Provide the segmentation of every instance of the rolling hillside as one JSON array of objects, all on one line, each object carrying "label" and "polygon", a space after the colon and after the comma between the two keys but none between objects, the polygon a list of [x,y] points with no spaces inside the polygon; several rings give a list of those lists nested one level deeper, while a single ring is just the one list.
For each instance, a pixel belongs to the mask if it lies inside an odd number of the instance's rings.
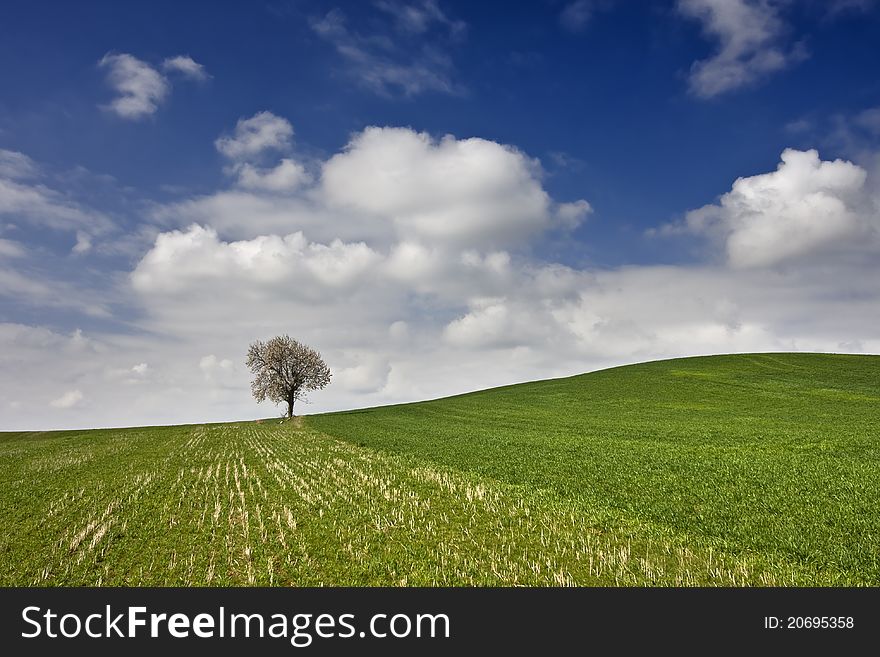
[{"label": "rolling hillside", "polygon": [[506,585],[877,585],[880,581],[877,544],[880,537],[880,357],[801,354],[764,354],[681,359],[617,368],[571,378],[523,384],[429,402],[306,417],[294,423],[260,422],[67,432],[0,433],[0,585]]},{"label": "rolling hillside", "polygon": [[840,570],[851,581],[880,583],[880,356],[804,354],[753,354],[677,359],[615,368],[569,378],[517,385],[425,403],[361,410],[309,418],[309,426],[367,447],[429,460],[439,465],[531,489],[548,490],[587,509],[606,511],[610,517],[636,519],[708,542],[734,554],[757,553],[830,572]]}]

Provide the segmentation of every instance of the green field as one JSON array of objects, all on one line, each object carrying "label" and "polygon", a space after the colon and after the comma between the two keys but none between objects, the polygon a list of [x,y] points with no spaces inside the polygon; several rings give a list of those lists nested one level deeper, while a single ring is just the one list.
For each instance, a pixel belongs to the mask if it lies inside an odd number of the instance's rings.
[{"label": "green field", "polygon": [[0,585],[879,585],[880,573],[880,357],[803,354],[759,354],[671,360],[612,369],[569,378],[518,385],[429,402],[314,416],[291,423],[274,421],[138,429],[0,434]]}]

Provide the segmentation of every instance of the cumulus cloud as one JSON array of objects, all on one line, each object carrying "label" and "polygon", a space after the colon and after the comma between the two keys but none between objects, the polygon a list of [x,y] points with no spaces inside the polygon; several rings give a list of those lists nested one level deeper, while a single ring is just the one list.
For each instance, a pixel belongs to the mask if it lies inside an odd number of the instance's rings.
[{"label": "cumulus cloud", "polygon": [[573,229],[580,225],[593,210],[591,205],[585,200],[582,199],[572,202],[559,203],[556,209],[556,214],[562,225],[568,228]]},{"label": "cumulus cloud", "polygon": [[821,161],[816,150],[802,151],[787,149],[782,154],[780,163],[774,172],[736,179],[730,192],[724,194],[717,205],[711,205],[689,212],[686,218],[686,226],[690,231],[711,236],[723,242],[729,263],[736,267],[768,266],[822,253],[859,250],[876,246],[880,222],[866,195],[867,172],[859,166],[843,160]]},{"label": "cumulus cloud", "polygon": [[261,168],[248,163],[244,163],[234,171],[238,177],[238,185],[247,189],[264,190],[278,192],[291,191],[299,188],[305,184],[311,182],[311,178],[303,165],[289,158],[284,158],[275,167]]},{"label": "cumulus cloud", "polygon": [[409,326],[407,322],[401,320],[397,320],[390,325],[388,331],[390,337],[394,340],[399,342],[407,340],[410,337]]},{"label": "cumulus cloud", "polygon": [[391,367],[386,359],[376,354],[359,354],[353,358],[355,364],[341,367],[334,375],[334,383],[340,385],[347,391],[353,393],[375,393],[382,390],[387,383],[391,371]]},{"label": "cumulus cloud", "polygon": [[99,66],[107,71],[107,81],[119,95],[104,107],[122,118],[136,120],[154,114],[170,92],[170,86],[166,78],[149,64],[127,53],[107,54],[99,61]]},{"label": "cumulus cloud", "polygon": [[[98,63],[99,67],[106,70],[106,80],[118,95],[109,103],[101,107],[124,119],[131,120],[139,120],[154,114],[166,100],[172,90],[169,79],[148,63],[128,53],[108,53]],[[196,79],[204,79],[208,76],[204,68],[188,56],[178,56],[164,60],[163,69],[178,72],[189,78]]]},{"label": "cumulus cloud", "polygon": [[372,127],[355,136],[343,152],[325,162],[322,173],[322,191],[330,207],[350,209],[374,218],[392,221],[400,234],[413,239],[478,245],[508,243],[548,227],[551,221],[549,198],[538,180],[538,164],[515,149],[477,138],[459,140],[449,135],[435,142],[429,135],[406,129]]},{"label": "cumulus cloud", "polygon": [[271,153],[287,153],[292,147],[293,128],[289,121],[268,111],[262,111],[249,118],[239,120],[232,134],[223,135],[215,141],[215,148],[232,163],[226,168],[227,174],[234,176],[239,187],[244,189],[284,193],[296,190],[312,180],[304,165],[289,157],[285,157],[272,166],[260,166],[259,162],[264,162]]},{"label": "cumulus cloud", "polygon": [[499,348],[516,346],[523,342],[521,327],[514,324],[523,324],[515,320],[521,319],[511,312],[503,298],[499,299],[492,298],[486,299],[479,298],[471,302],[472,309],[465,315],[450,322],[444,329],[444,338],[453,345],[477,348]]},{"label": "cumulus cloud", "polygon": [[[739,179],[717,204],[691,212],[679,228],[716,238],[727,254],[726,264],[579,270],[528,256],[529,236],[581,221],[592,209],[587,201],[555,202],[543,190],[535,163],[519,151],[483,140],[435,139],[411,130],[372,128],[355,135],[343,151],[325,161],[320,177],[295,198],[274,199],[270,207],[287,230],[229,242],[212,225],[212,213],[201,206],[203,224],[162,234],[132,274],[132,286],[149,311],[149,330],[176,336],[186,345],[210,333],[223,353],[258,337],[286,331],[320,348],[337,376],[333,392],[317,396],[316,410],[427,398],[463,391],[516,381],[570,374],[612,364],[703,353],[787,350],[877,350],[880,306],[866,312],[867,299],[880,299],[871,284],[872,260],[847,258],[842,245],[860,241],[847,231],[855,216],[864,226],[870,215],[864,171],[849,162],[819,160],[817,153],[786,151],[777,171]],[[348,238],[310,237],[329,227],[316,215]],[[751,242],[758,225],[768,229],[760,249]],[[803,226],[825,221],[833,228],[816,232]],[[246,394],[245,377],[229,384],[240,394]],[[821,268],[810,265],[819,251],[828,256]],[[229,197],[216,197],[212,209],[220,210]],[[286,225],[280,208],[291,209]],[[861,236],[862,248],[875,248]],[[844,284],[848,294],[834,294]]]},{"label": "cumulus cloud", "polygon": [[[153,207],[152,216],[159,223],[184,227],[193,223],[211,226],[227,237],[250,239],[265,233],[287,234],[301,230],[315,240],[329,242],[336,238],[386,247],[405,242],[423,246],[467,244],[475,248],[507,247],[545,230],[571,230],[592,211],[586,200],[555,204],[542,187],[540,163],[512,147],[479,138],[459,139],[449,135],[440,139],[405,128],[370,127],[354,135],[344,149],[315,167],[314,179],[302,164],[288,157],[269,167],[238,160],[228,171],[235,176],[236,189]],[[250,140],[251,133],[263,134],[258,128],[244,128],[239,144],[238,133],[220,138],[217,146],[240,157],[278,150],[278,139],[263,136]],[[289,124],[265,117],[259,121],[280,128],[269,131],[272,136],[280,131],[286,148]]]},{"label": "cumulus cloud", "polygon": [[163,69],[167,71],[171,71],[179,73],[194,80],[203,81],[210,77],[207,73],[204,66],[198,63],[188,55],[180,55],[170,58],[166,58],[163,63]]},{"label": "cumulus cloud", "polygon": [[[540,258],[541,240],[585,220],[592,208],[586,199],[560,203],[543,189],[538,163],[514,148],[482,139],[437,138],[403,128],[370,128],[354,135],[347,146],[314,168],[315,177],[290,187],[244,186],[238,175],[229,189],[156,208],[154,217],[164,225],[114,294],[128,302],[135,331],[66,334],[35,326],[0,325],[0,397],[21,402],[20,408],[4,407],[4,428],[58,427],[181,422],[264,417],[267,411],[252,402],[244,359],[248,343],[284,332],[320,349],[334,373],[334,384],[314,397],[310,412],[423,399],[526,380],[562,376],[622,363],[705,353],[767,351],[880,351],[879,242],[871,236],[877,220],[877,179],[871,168],[839,160],[823,161],[815,152],[786,151],[777,170],[739,178],[718,202],[691,212],[672,232],[691,232],[715,242],[726,257],[688,265],[575,268]],[[81,291],[0,270],[0,285],[38,286],[28,294],[83,300]],[[272,147],[244,149],[241,161],[264,175],[275,167],[266,159],[286,152]],[[65,409],[46,407],[47,399],[78,390],[89,400]],[[49,367],[56,387],[48,391],[39,373]]]},{"label": "cumulus cloud", "polygon": [[[880,346],[880,295],[863,265],[843,262],[830,269],[774,271],[713,266],[633,267],[610,270],[579,270],[552,264],[462,251],[457,261],[448,253],[434,262],[430,275],[393,276],[388,266],[393,255],[377,254],[362,274],[342,280],[317,280],[300,262],[310,255],[302,242],[297,248],[277,251],[284,262],[277,277],[270,281],[211,250],[138,265],[138,270],[176,279],[177,294],[171,295],[159,282],[134,288],[149,310],[149,330],[174,336],[183,350],[211,339],[218,353],[232,353],[254,339],[286,331],[321,349],[337,376],[333,388],[315,397],[315,410],[356,406],[432,397],[516,381],[578,373],[606,365],[692,354],[778,350],[877,350]],[[246,377],[231,378],[225,413],[257,414],[249,405]],[[216,259],[220,262],[198,268],[210,275],[190,275],[195,261]],[[263,240],[235,248],[262,252]],[[234,249],[231,244],[219,244],[220,253]]]},{"label": "cumulus cloud", "polygon": [[108,380],[121,383],[128,386],[135,385],[142,385],[148,382],[153,372],[149,365],[144,361],[133,366],[120,368],[114,367],[108,367],[105,371],[105,375]]},{"label": "cumulus cloud", "polygon": [[232,360],[225,358],[219,358],[212,353],[203,357],[199,361],[199,368],[204,378],[208,383],[215,384],[225,384],[235,372],[235,366]]},{"label": "cumulus cloud", "polygon": [[682,15],[700,22],[705,34],[718,42],[718,51],[711,57],[694,63],[689,75],[690,91],[698,97],[709,98],[755,83],[774,73],[783,70],[807,56],[801,44],[790,45],[786,43],[787,27],[780,16],[780,3],[766,0],[678,0],[677,8]]},{"label": "cumulus cloud", "polygon": [[293,135],[293,129],[289,121],[268,111],[262,111],[247,119],[239,119],[232,134],[219,137],[215,142],[215,146],[220,153],[231,160],[250,160],[267,151],[285,151],[290,148]]},{"label": "cumulus cloud", "polygon": [[91,237],[85,231],[77,231],[76,236],[76,242],[71,251],[76,254],[82,254],[91,250],[92,246]]},{"label": "cumulus cloud", "polygon": [[306,230],[316,239],[331,240],[336,236],[348,239],[358,232],[345,217],[340,217],[340,223],[334,224],[323,209],[314,205],[309,199],[299,195],[280,194],[268,194],[259,188],[247,189],[238,184],[236,189],[219,191],[215,193],[154,206],[150,212],[150,219],[160,225],[167,226],[185,227],[192,224],[209,225],[229,237],[249,239],[267,233],[285,234],[299,229]]},{"label": "cumulus cloud", "polygon": [[268,235],[245,241],[227,243],[219,239],[215,230],[194,225],[187,230],[160,234],[154,247],[146,254],[132,274],[133,286],[140,292],[169,294],[189,289],[197,281],[248,281],[263,285],[281,285],[290,295],[303,295],[307,298],[338,290],[361,281],[380,257],[364,243],[344,243],[338,239],[329,244],[311,243],[299,232],[284,236]]},{"label": "cumulus cloud", "polygon": [[83,393],[79,390],[71,390],[66,392],[59,397],[51,401],[49,405],[54,408],[59,409],[68,409],[73,407],[80,403],[83,399]]}]

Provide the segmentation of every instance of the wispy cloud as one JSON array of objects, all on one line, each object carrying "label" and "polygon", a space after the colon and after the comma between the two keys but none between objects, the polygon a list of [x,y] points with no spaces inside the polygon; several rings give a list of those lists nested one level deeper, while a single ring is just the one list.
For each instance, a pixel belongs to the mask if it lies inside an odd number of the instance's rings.
[{"label": "wispy cloud", "polygon": [[677,7],[682,15],[701,22],[704,34],[718,42],[718,50],[713,56],[696,62],[692,65],[689,77],[690,92],[699,97],[710,98],[751,85],[804,59],[807,52],[801,43],[787,43],[789,29],[780,16],[781,3],[768,0],[679,0]]},{"label": "wispy cloud", "polygon": [[[332,391],[315,401],[325,410],[434,397],[492,385],[574,373],[602,366],[689,354],[775,350],[880,350],[880,298],[877,287],[880,245],[876,208],[877,168],[821,158],[815,151],[785,150],[777,170],[743,173],[716,202],[687,213],[679,225],[656,232],[700,239],[700,261],[690,264],[580,268],[545,259],[535,249],[589,219],[591,204],[583,199],[564,202],[545,190],[537,163],[514,146],[477,138],[434,137],[408,128],[368,127],[317,166],[315,179],[292,187],[296,167],[255,170],[292,151],[293,129],[283,117],[263,112],[243,119],[220,138],[232,157],[224,157],[224,165],[247,164],[233,186],[157,208],[163,228],[129,265],[74,284],[59,273],[40,275],[45,253],[24,253],[18,244],[5,244],[13,260],[0,268],[0,294],[30,312],[83,316],[82,322],[108,324],[134,310],[124,331],[70,336],[38,326],[0,325],[0,397],[22,403],[4,408],[4,428],[32,426],[34,416],[45,426],[191,421],[266,414],[251,404],[246,373],[240,367],[242,345],[258,336],[287,331],[321,348],[338,377]],[[39,372],[50,369],[55,387],[48,389]]]},{"label": "wispy cloud", "polygon": [[876,0],[825,0],[822,4],[829,15],[834,16],[841,13],[852,12],[861,12],[868,11],[874,8],[877,4]]},{"label": "wispy cloud", "polygon": [[62,231],[87,230],[95,233],[106,232],[112,228],[113,223],[106,215],[81,206],[58,191],[41,184],[27,184],[17,181],[0,177],[0,216],[7,216],[26,221],[36,226],[42,226]]},{"label": "wispy cloud", "polygon": [[16,241],[0,238],[0,259],[5,258],[19,258],[24,256],[26,252],[24,247]]},{"label": "wispy cloud", "polygon": [[592,15],[593,11],[593,4],[592,0],[576,0],[565,5],[559,16],[560,25],[567,30],[573,32],[580,32],[584,30]]},{"label": "wispy cloud", "polygon": [[349,29],[344,12],[334,8],[322,17],[312,19],[311,26],[315,33],[333,45],[340,56],[346,61],[350,73],[361,86],[383,96],[405,95],[412,96],[427,92],[435,92],[451,94],[460,93],[463,88],[453,80],[454,66],[448,51],[451,45],[463,38],[467,26],[462,22],[448,18],[433,1],[410,4],[384,1],[376,4],[379,9],[393,17],[393,25],[384,27],[371,34],[365,34]]},{"label": "wispy cloud", "polygon": [[467,29],[467,24],[463,21],[449,18],[435,0],[424,0],[420,2],[408,3],[389,0],[377,0],[374,4],[379,9],[392,16],[399,31],[415,34],[423,34],[429,31],[435,24],[447,28],[452,35],[457,38],[463,36]]},{"label": "wispy cloud", "polygon": [[38,173],[38,168],[32,159],[22,153],[15,151],[0,149],[0,178],[19,179],[23,179],[35,177]]}]

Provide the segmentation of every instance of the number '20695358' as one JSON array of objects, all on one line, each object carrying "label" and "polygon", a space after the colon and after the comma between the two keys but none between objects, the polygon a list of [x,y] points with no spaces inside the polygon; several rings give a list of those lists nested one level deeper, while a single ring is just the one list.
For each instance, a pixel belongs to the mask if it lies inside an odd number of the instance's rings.
[{"label": "number '20695358'", "polygon": [[764,616],[764,629],[852,629],[854,626],[854,618],[850,616],[790,616],[786,617],[768,616]]}]

